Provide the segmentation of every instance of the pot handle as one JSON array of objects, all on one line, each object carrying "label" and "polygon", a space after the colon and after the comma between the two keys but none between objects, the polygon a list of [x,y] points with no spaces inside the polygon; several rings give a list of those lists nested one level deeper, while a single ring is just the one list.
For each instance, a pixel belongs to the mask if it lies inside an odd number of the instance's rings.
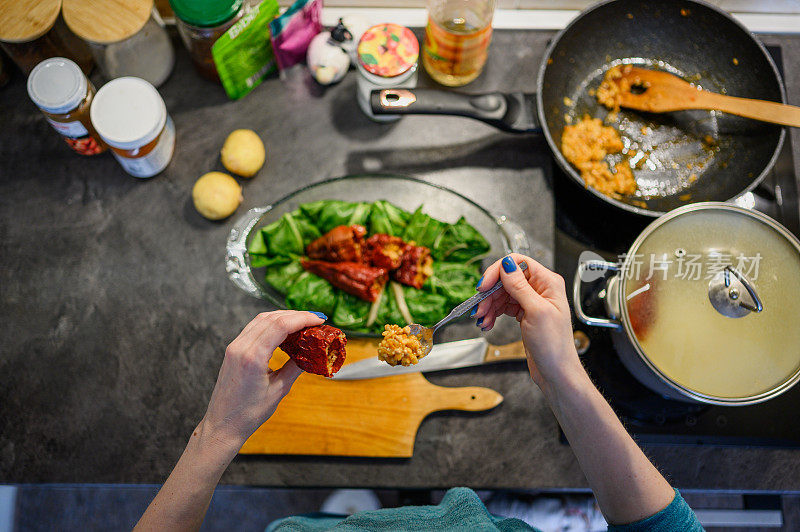
[{"label": "pot handle", "polygon": [[495,92],[480,94],[468,94],[436,89],[415,89],[397,88],[395,89],[372,90],[370,97],[370,107],[374,114],[381,115],[425,114],[461,116],[479,120],[505,131],[519,133],[537,132],[542,130],[534,105],[536,94]]},{"label": "pot handle", "polygon": [[584,273],[588,271],[619,271],[618,265],[614,263],[598,260],[589,260],[591,261],[580,262],[576,271],[573,286],[573,304],[575,313],[578,319],[586,325],[618,329],[622,328],[621,321],[607,318],[600,318],[588,316],[583,310],[581,300],[581,291]]},{"label": "pot handle", "polygon": [[251,209],[236,222],[230,232],[227,240],[225,265],[229,277],[232,282],[251,296],[264,299],[268,297],[265,291],[256,281],[246,256],[247,252],[247,238],[251,230],[266,212],[271,210],[271,206]]}]

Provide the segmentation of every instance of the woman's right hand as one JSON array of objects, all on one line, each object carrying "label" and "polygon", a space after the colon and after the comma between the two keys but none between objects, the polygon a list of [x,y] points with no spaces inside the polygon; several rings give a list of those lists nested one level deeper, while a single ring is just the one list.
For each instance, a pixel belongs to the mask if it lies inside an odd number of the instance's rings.
[{"label": "woman's right hand", "polygon": [[[479,304],[475,316],[478,320],[476,324],[484,330],[491,330],[498,316],[505,314],[516,318],[520,325],[531,376],[540,387],[544,388],[576,371],[583,371],[574,344],[570,310],[566,295],[564,278],[549,270],[531,258],[520,254],[511,254],[488,267],[478,287],[479,291],[489,290],[500,279],[503,283],[503,288]],[[528,268],[524,273],[517,265],[524,261]]]}]

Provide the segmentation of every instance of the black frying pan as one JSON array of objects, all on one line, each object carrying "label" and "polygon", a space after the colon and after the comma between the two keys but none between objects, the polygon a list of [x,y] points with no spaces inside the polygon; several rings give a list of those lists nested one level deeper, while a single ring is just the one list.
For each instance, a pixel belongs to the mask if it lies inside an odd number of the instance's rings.
[{"label": "black frying pan", "polygon": [[[609,0],[587,9],[553,39],[540,66],[536,94],[524,93],[469,95],[434,89],[390,89],[372,92],[371,106],[377,114],[423,114],[456,115],[474,118],[511,132],[543,132],[560,166],[573,180],[583,184],[580,174],[567,162],[559,149],[565,120],[577,120],[585,114],[604,119],[608,113],[589,92],[597,87],[608,69],[623,62],[669,71],[706,89],[731,95],[786,103],[779,73],[762,44],[731,16],[713,6],[696,1],[678,0]],[[588,188],[593,194],[618,207],[654,217],[688,202],[731,200],[755,188],[773,166],[783,142],[786,130],[779,126],[717,112],[687,111],[664,114],[651,114],[622,109],[617,125],[625,141],[649,155],[634,172],[639,189],[636,195],[613,198]]]}]

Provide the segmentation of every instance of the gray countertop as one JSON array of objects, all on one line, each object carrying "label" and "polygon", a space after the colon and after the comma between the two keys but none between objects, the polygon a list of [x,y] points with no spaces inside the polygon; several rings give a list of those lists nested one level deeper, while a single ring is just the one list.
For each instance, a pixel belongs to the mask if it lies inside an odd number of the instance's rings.
[{"label": "gray countertop", "polygon": [[[284,80],[272,78],[239,102],[228,101],[221,88],[196,77],[182,48],[178,48],[176,70],[160,90],[177,127],[177,149],[168,170],[151,180],[138,180],[125,174],[110,154],[86,159],[73,154],[28,100],[21,75],[0,91],[0,122],[5,133],[0,148],[0,353],[0,482],[161,482],[177,460],[192,429],[203,415],[226,346],[252,317],[269,306],[240,292],[225,276],[224,242],[236,218],[250,208],[268,204],[302,185],[337,176],[374,170],[413,174],[457,190],[498,214],[507,214],[525,228],[546,263],[552,260],[553,224],[549,159],[525,147],[542,139],[504,135],[481,123],[457,118],[407,117],[395,124],[376,124],[363,117],[355,102],[355,73],[330,89],[316,86],[303,68],[294,68]],[[485,370],[468,369],[429,376],[436,384],[489,386],[505,396],[502,406],[483,414],[436,413],[421,424],[412,459],[355,459],[312,457],[243,456],[236,459],[222,478],[223,483],[280,486],[448,487],[463,484],[478,488],[586,488],[586,482],[569,448],[559,442],[556,422],[522,364],[509,364]],[[774,449],[658,446],[646,450],[659,468],[680,488],[763,490],[800,490],[800,451]],[[265,141],[268,162],[256,178],[244,182],[244,202],[235,216],[218,223],[206,221],[194,211],[189,193],[194,182],[204,172],[222,169],[217,154],[227,134],[235,128],[253,128]],[[487,70],[468,90],[530,90],[550,32],[496,31]],[[766,36],[766,43],[782,45],[790,103],[800,103],[800,50],[800,36]],[[488,336],[493,343],[512,342],[519,333],[509,324]],[[800,139],[792,132],[795,162],[800,161]]]}]

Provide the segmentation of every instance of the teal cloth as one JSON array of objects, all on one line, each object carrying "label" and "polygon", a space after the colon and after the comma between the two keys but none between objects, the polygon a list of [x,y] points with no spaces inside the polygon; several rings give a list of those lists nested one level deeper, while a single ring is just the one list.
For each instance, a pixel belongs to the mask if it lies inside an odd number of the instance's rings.
[{"label": "teal cloth", "polygon": [[[505,531],[538,531],[519,519],[498,517],[491,515],[475,493],[470,488],[453,488],[448,491],[440,504],[436,506],[410,506],[356,513],[350,516],[333,515],[320,513],[311,515],[289,517],[274,522],[267,528],[267,532],[314,532],[326,530],[346,531],[461,530]],[[636,532],[645,531],[662,532],[675,531],[698,532],[703,530],[694,513],[676,489],[675,498],[665,509],[650,517],[631,524],[608,527],[611,532]]]},{"label": "teal cloth", "polygon": [[664,509],[654,515],[639,521],[630,524],[622,525],[610,525],[608,529],[611,532],[671,532],[675,531],[688,532],[702,532],[704,529],[697,519],[695,514],[676,489],[673,501]]},{"label": "teal cloth", "polygon": [[326,530],[345,531],[404,531],[457,530],[505,531],[538,531],[519,519],[492,516],[472,489],[466,488],[451,488],[438,506],[409,506],[356,513],[348,517],[325,514],[318,514],[314,516],[298,516],[290,517],[274,522],[267,528],[267,532],[284,532],[288,531],[313,532]]}]

